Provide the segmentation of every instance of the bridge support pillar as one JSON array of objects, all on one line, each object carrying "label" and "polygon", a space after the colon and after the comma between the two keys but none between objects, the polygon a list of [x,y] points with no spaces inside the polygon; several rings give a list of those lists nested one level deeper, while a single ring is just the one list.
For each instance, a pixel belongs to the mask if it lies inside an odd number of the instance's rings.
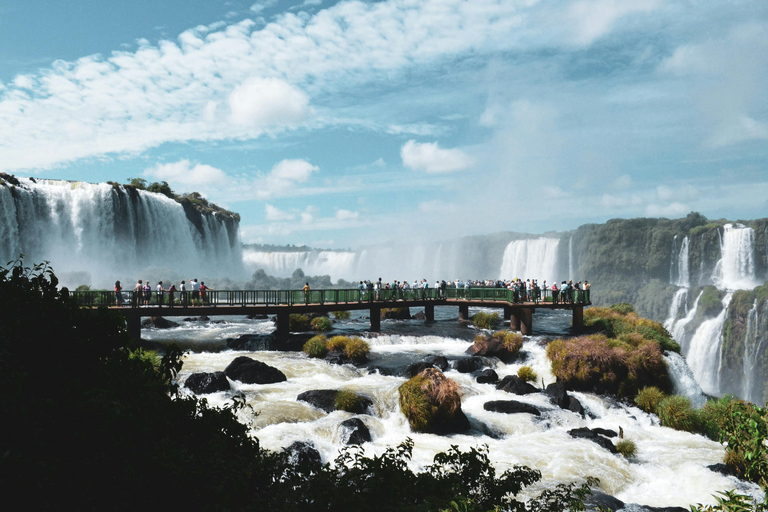
[{"label": "bridge support pillar", "polygon": [[575,333],[580,333],[584,330],[583,315],[583,307],[579,306],[573,308],[572,313],[572,328]]},{"label": "bridge support pillar", "polygon": [[503,319],[506,321],[511,319],[512,314],[512,310],[511,306],[505,305],[503,309]]},{"label": "bridge support pillar", "polygon": [[469,306],[467,305],[459,305],[459,320],[469,320],[469,314],[468,309],[469,311]]},{"label": "bridge support pillar", "polygon": [[521,334],[526,335],[532,335],[532,322],[533,308],[524,308],[520,310],[520,330]]},{"label": "bridge support pillar", "polygon": [[425,312],[426,320],[429,321],[434,321],[434,305],[430,304],[426,305],[425,306]]},{"label": "bridge support pillar", "polygon": [[371,307],[370,312],[370,332],[380,332],[381,328],[381,307]]},{"label": "bridge support pillar", "polygon": [[126,317],[127,329],[129,336],[138,341],[141,337],[141,317],[137,315],[130,315]]},{"label": "bridge support pillar", "polygon": [[277,321],[276,324],[276,332],[275,334],[277,344],[285,344],[288,342],[289,334],[289,312],[278,312],[276,316]]},{"label": "bridge support pillar", "polygon": [[[509,323],[510,321],[510,331],[520,331],[520,318],[522,314],[521,310],[518,309],[514,310],[510,310]],[[506,306],[505,308],[505,316],[506,314]]]}]

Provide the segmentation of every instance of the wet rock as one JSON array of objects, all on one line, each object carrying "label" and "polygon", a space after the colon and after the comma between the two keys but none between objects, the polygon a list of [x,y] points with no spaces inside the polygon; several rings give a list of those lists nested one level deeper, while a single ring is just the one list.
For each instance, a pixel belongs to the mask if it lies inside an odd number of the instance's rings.
[{"label": "wet rock", "polygon": [[175,322],[167,320],[163,317],[158,316],[156,317],[151,317],[145,320],[141,324],[143,328],[147,328],[166,329],[177,327],[180,325]]},{"label": "wet rock", "polygon": [[486,402],[483,406],[484,409],[488,411],[497,412],[508,414],[525,413],[531,414],[536,416],[540,416],[541,412],[538,408],[530,404],[525,403],[512,400],[498,400],[496,401],[492,401]]},{"label": "wet rock", "polygon": [[345,445],[359,445],[372,440],[370,431],[362,420],[358,418],[353,418],[346,420],[340,424],[342,441]]},{"label": "wet rock", "polygon": [[434,355],[426,358],[425,361],[438,368],[442,371],[446,371],[449,367],[448,359],[444,356],[438,355]]},{"label": "wet rock", "polygon": [[498,382],[499,378],[497,373],[491,367],[486,369],[482,370],[475,380],[479,383],[488,383],[493,384]]},{"label": "wet rock", "polygon": [[225,368],[224,373],[231,379],[250,384],[267,384],[285,381],[287,380],[286,376],[279,370],[262,362],[250,358],[245,356],[240,356],[236,358]]},{"label": "wet rock", "polygon": [[570,400],[563,382],[555,382],[547,386],[544,393],[549,396],[552,403],[563,409],[568,409],[570,404]]},{"label": "wet rock", "polygon": [[184,318],[183,321],[192,322],[209,322],[210,318],[204,315],[199,316],[201,317],[192,317]]},{"label": "wet rock", "polygon": [[268,315],[264,314],[260,314],[254,313],[255,314],[250,314],[246,316],[247,319],[254,320],[265,320],[269,318]]},{"label": "wet rock", "polygon": [[587,439],[592,441],[614,454],[618,453],[614,444],[608,439],[594,430],[584,427],[570,430],[567,432],[571,437]]},{"label": "wet rock", "polygon": [[410,309],[407,307],[398,307],[394,308],[382,308],[380,314],[381,319],[407,320],[411,319]]},{"label": "wet rock", "polygon": [[466,358],[461,358],[454,361],[455,368],[458,372],[463,373],[471,373],[485,366],[485,360],[480,357],[470,357]]},{"label": "wet rock", "polygon": [[591,429],[591,431],[599,435],[601,435],[609,438],[613,438],[618,436],[618,433],[615,431],[610,429],[598,428],[600,427]]},{"label": "wet rock", "polygon": [[569,396],[569,404],[567,409],[584,417],[585,415],[585,410],[580,401],[574,397]]},{"label": "wet rock", "polygon": [[409,379],[417,375],[428,368],[432,368],[433,366],[432,364],[425,361],[421,361],[410,365],[403,371],[402,376],[403,376]]},{"label": "wet rock", "polygon": [[412,319],[419,320],[425,320],[427,319],[426,314],[422,311],[420,311],[418,312],[412,316]]},{"label": "wet rock", "polygon": [[[471,346],[467,349],[466,353],[474,356],[495,357],[506,363],[516,360],[522,343],[522,337],[515,333],[510,333],[499,332],[490,336],[486,335],[478,335]],[[505,335],[508,339],[509,336],[517,337],[517,343],[505,340]]]},{"label": "wet rock", "polygon": [[624,502],[599,490],[593,490],[591,495],[587,496],[583,501],[587,511],[590,512],[611,511],[613,512],[618,511],[624,508],[625,504]]},{"label": "wet rock", "polygon": [[313,443],[304,441],[296,441],[287,447],[285,450],[289,455],[289,461],[291,465],[318,465],[322,464],[322,459],[320,454]]},{"label": "wet rock", "polygon": [[[328,414],[336,410],[336,400],[339,390],[333,390],[327,389],[325,390],[312,390],[301,393],[297,396],[297,400],[306,402],[315,407],[322,410]],[[357,394],[358,401],[357,406],[348,411],[357,414],[366,414],[373,403],[372,399],[363,395]]]},{"label": "wet rock", "polygon": [[521,379],[516,375],[507,375],[497,384],[497,388],[517,395],[525,395],[539,392],[540,390],[529,383]]},{"label": "wet rock", "polygon": [[226,391],[230,390],[230,384],[224,372],[218,371],[219,372],[208,373],[204,372],[191,374],[185,381],[184,386],[191,390],[194,394],[207,394],[222,391]]},{"label": "wet rock", "polygon": [[708,469],[714,472],[728,476],[733,476],[739,478],[743,478],[736,469],[723,463],[717,463],[707,466],[707,470]]},{"label": "wet rock", "polygon": [[226,341],[227,348],[234,350],[242,350],[253,351],[268,350],[270,346],[270,342],[272,338],[272,335],[252,334],[245,334],[235,338],[228,338]]}]

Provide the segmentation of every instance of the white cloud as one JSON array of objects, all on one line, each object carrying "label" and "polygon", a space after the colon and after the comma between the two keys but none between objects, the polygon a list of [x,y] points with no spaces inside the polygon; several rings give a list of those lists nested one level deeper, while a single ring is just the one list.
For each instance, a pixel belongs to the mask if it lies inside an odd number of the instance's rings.
[{"label": "white cloud", "polygon": [[469,168],[473,165],[473,161],[471,157],[459,149],[440,149],[437,143],[416,143],[413,139],[405,143],[401,149],[401,157],[405,166],[415,170],[420,170],[429,173],[445,173],[465,170]]},{"label": "white cloud", "polygon": [[674,202],[666,205],[650,204],[646,207],[645,212],[646,215],[652,217],[678,217],[686,215],[692,209],[688,206],[678,202]]},{"label": "white cloud", "polygon": [[235,88],[228,97],[228,103],[231,115],[231,120],[237,125],[262,127],[298,123],[304,121],[312,112],[309,106],[309,99],[306,94],[283,80],[274,78],[253,78]]},{"label": "white cloud", "polygon": [[659,200],[663,201],[667,201],[671,200],[674,196],[674,192],[668,187],[663,185],[657,186],[657,196]]},{"label": "white cloud", "polygon": [[266,0],[254,3],[250,8],[250,11],[256,13],[260,13],[264,10],[273,6],[277,3],[277,0]]},{"label": "white cloud", "polygon": [[344,209],[340,209],[336,212],[335,217],[336,219],[341,221],[352,220],[357,220],[359,217],[359,213]]},{"label": "white cloud", "polygon": [[631,14],[652,12],[663,5],[663,0],[583,0],[572,3],[565,12],[565,21],[563,28],[570,33],[573,42],[579,45],[588,45],[611,31],[615,24],[622,18]]},{"label": "white cloud", "polygon": [[282,221],[291,220],[295,218],[295,214],[293,213],[283,211],[269,204],[265,204],[265,211],[267,220],[272,221]]},{"label": "white cloud", "polygon": [[189,160],[184,159],[174,163],[163,164],[159,164],[144,171],[144,176],[154,178],[159,180],[182,185],[200,185],[223,184],[228,181],[227,175],[221,170],[212,166],[203,164],[198,164],[192,165]]}]

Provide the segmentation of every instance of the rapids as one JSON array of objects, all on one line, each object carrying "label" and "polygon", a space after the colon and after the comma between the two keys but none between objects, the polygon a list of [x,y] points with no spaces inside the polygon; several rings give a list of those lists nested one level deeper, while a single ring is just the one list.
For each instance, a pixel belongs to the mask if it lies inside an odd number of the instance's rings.
[{"label": "rapids", "polygon": [[[295,399],[302,392],[315,389],[351,389],[374,399],[373,414],[360,416],[371,431],[373,441],[362,446],[368,455],[378,454],[410,437],[415,443],[412,465],[419,469],[431,463],[434,455],[456,444],[463,449],[488,445],[490,457],[499,471],[520,463],[542,471],[541,488],[563,482],[582,481],[588,476],[599,477],[601,490],[626,502],[652,506],[688,506],[694,503],[715,503],[712,494],[718,490],[734,489],[758,495],[758,488],[709,470],[706,466],[723,461],[724,447],[704,437],[661,427],[656,418],[633,406],[587,393],[572,393],[588,411],[586,418],[552,406],[543,393],[516,397],[489,384],[478,384],[473,376],[450,369],[445,374],[459,383],[463,397],[462,406],[472,425],[472,430],[462,435],[441,436],[412,432],[404,415],[398,411],[398,388],[406,379],[372,372],[365,367],[331,365],[323,360],[310,359],[302,352],[259,351],[255,352],[223,350],[226,338],[242,334],[267,334],[275,328],[270,320],[246,320],[241,317],[222,317],[225,323],[182,322],[180,327],[169,330],[144,329],[144,338],[157,341],[178,341],[189,350],[178,378],[182,384],[191,373],[223,370],[236,356],[246,355],[282,370],[289,380],[269,385],[248,385],[230,380],[233,390],[204,396],[216,407],[230,404],[235,393],[243,396],[251,409],[245,408],[238,413],[266,449],[280,450],[297,441],[312,441],[326,462],[334,459],[342,447],[340,423],[355,415],[339,411],[327,414]],[[431,355],[445,355],[450,361],[462,357],[478,330],[458,324],[455,308],[436,308],[436,322],[382,320],[382,334],[365,333],[369,325],[363,313],[355,312],[350,320],[337,321],[333,333],[364,335],[371,346],[369,366],[397,368]],[[569,332],[570,315],[563,312],[536,312],[534,327],[538,335],[526,337],[519,362],[507,364],[490,360],[500,378],[514,373],[524,364],[532,366],[545,385],[554,381],[545,354],[546,341]],[[583,426],[592,428],[623,429],[625,437],[637,443],[637,456],[630,461],[608,452],[591,441],[571,438],[566,431]],[[526,414],[509,415],[485,411],[482,405],[490,400],[513,400],[531,403],[547,410],[539,418]],[[673,370],[680,367],[682,383],[691,375],[681,357],[668,362]]]}]

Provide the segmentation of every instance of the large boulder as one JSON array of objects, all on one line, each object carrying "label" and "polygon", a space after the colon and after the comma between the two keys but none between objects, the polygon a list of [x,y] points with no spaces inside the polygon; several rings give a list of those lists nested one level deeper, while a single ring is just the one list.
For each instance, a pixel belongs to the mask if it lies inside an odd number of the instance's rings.
[{"label": "large boulder", "polygon": [[167,329],[171,328],[178,327],[180,324],[166,319],[160,316],[146,318],[142,323],[142,328],[146,328]]},{"label": "large boulder", "polygon": [[222,391],[226,391],[230,390],[230,384],[224,372],[218,371],[219,372],[208,373],[204,372],[191,374],[183,384],[195,394],[207,394]]},{"label": "large boulder", "polygon": [[506,363],[514,361],[517,357],[523,342],[523,337],[518,333],[510,331],[497,331],[490,336],[483,334],[476,336],[472,345],[467,349],[466,353],[475,356],[496,357]]},{"label": "large boulder", "polygon": [[530,404],[525,403],[512,400],[499,400],[495,401],[490,401],[485,403],[483,407],[486,411],[498,412],[507,414],[522,413],[528,413],[537,416],[541,416],[541,411],[536,407]]},{"label": "large boulder", "polygon": [[295,441],[284,450],[288,453],[290,465],[318,465],[322,464],[322,459],[320,453],[312,442],[299,441]]},{"label": "large boulder", "polygon": [[[310,390],[302,393],[297,396],[297,400],[306,402],[315,407],[329,413],[339,409],[337,406],[337,398],[340,392],[339,390],[324,389],[326,390]],[[374,404],[371,398],[362,395],[356,394],[355,399],[351,404],[347,404],[346,411],[356,414],[367,414],[369,409]]]},{"label": "large boulder", "polygon": [[226,344],[227,348],[233,350],[244,350],[251,351],[268,350],[270,347],[270,343],[272,336],[269,334],[243,334],[236,338],[226,338]]},{"label": "large boulder", "polygon": [[600,433],[600,429],[590,429],[585,427],[573,429],[568,431],[568,433],[571,437],[587,439],[592,441],[614,454],[618,453],[618,452],[614,444],[606,437]]},{"label": "large boulder", "polygon": [[538,393],[540,390],[516,375],[506,375],[497,385],[497,389],[518,395],[524,395]]},{"label": "large boulder", "polygon": [[359,418],[351,418],[340,423],[342,442],[347,445],[359,445],[365,442],[370,442],[372,438],[369,430],[363,421]]},{"label": "large boulder", "polygon": [[239,381],[248,384],[268,384],[286,381],[286,376],[279,370],[264,363],[245,356],[238,356],[225,368],[224,372],[230,379]]},{"label": "large boulder", "polygon": [[479,373],[476,378],[477,383],[487,383],[494,384],[498,383],[499,379],[498,375],[495,370],[490,368],[486,368]]},{"label": "large boulder", "polygon": [[470,424],[468,419],[461,409],[461,400],[458,383],[448,378],[438,368],[428,368],[416,376],[410,379],[399,388],[399,398],[400,408],[407,418],[412,429],[416,431],[440,434],[446,434],[463,432],[470,429]]},{"label": "large boulder", "polygon": [[471,373],[485,366],[486,366],[487,360],[483,358],[479,357],[464,357],[466,358],[461,358],[454,361],[455,368],[458,372],[463,373]]},{"label": "large boulder", "polygon": [[380,312],[380,317],[383,321],[385,319],[406,320],[410,320],[411,318],[410,309],[407,307],[397,307],[395,308],[382,308]]},{"label": "large boulder", "polygon": [[431,363],[425,361],[421,361],[409,365],[403,372],[403,376],[409,379],[417,375],[426,369],[434,367]]}]

